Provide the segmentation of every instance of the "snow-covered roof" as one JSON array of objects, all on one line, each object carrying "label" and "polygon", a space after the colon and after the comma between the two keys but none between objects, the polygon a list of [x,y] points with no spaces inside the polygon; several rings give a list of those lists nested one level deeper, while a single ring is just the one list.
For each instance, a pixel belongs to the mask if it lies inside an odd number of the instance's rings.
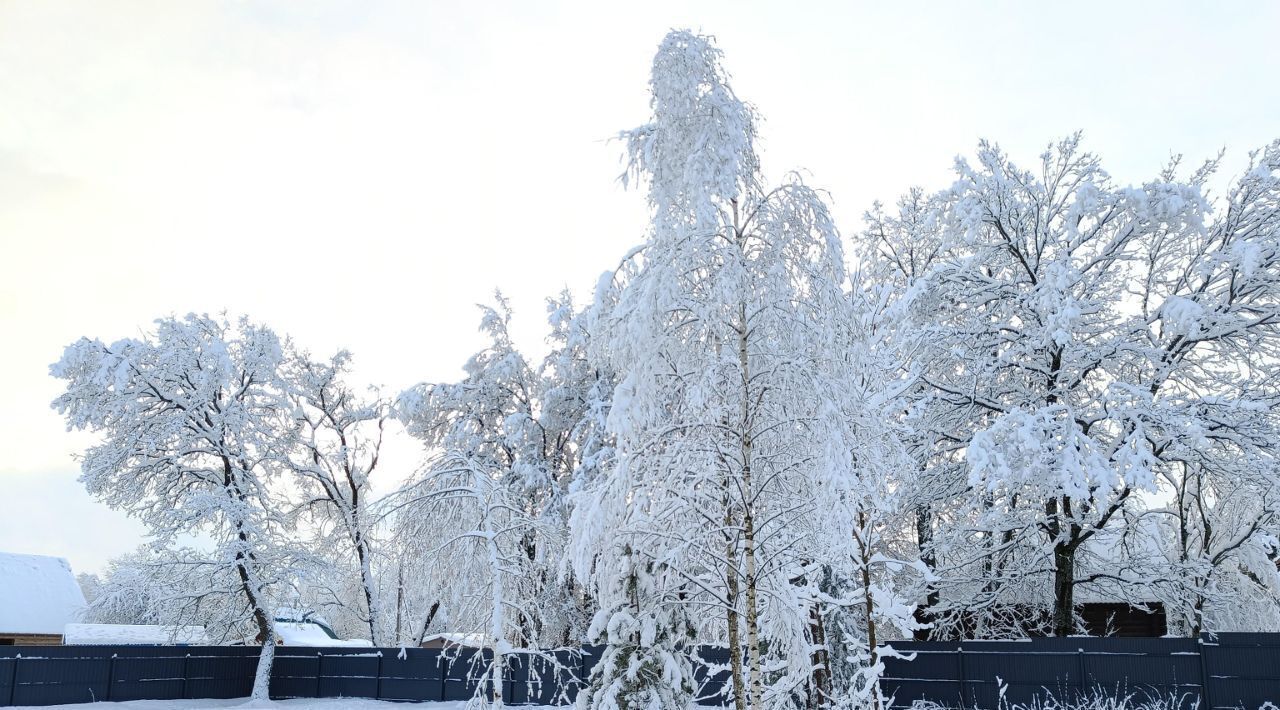
[{"label": "snow-covered roof", "polygon": [[0,552],[0,633],[15,634],[40,634],[61,635],[67,624],[78,620],[86,605],[84,597],[67,561],[58,557]]},{"label": "snow-covered roof", "polygon": [[332,638],[320,625],[314,623],[292,622],[285,622],[277,621],[275,625],[276,632],[284,645],[293,646],[328,647],[372,647],[371,641],[363,639],[353,639],[345,640]]},{"label": "snow-covered roof", "polygon": [[429,635],[422,639],[422,643],[426,644],[435,641],[441,641],[447,644],[465,646],[480,647],[485,644],[485,637],[481,634],[474,634],[445,632]]},{"label": "snow-covered roof", "polygon": [[312,623],[317,623],[323,626],[329,626],[327,620],[316,612],[310,611],[297,607],[282,607],[276,609],[274,616],[276,621]]},{"label": "snow-covered roof", "polygon": [[179,644],[184,645],[209,645],[210,641],[204,628],[199,626],[130,625],[116,624],[87,624],[74,623],[66,625],[64,632],[64,644],[85,645],[130,645],[134,644],[159,645]]}]

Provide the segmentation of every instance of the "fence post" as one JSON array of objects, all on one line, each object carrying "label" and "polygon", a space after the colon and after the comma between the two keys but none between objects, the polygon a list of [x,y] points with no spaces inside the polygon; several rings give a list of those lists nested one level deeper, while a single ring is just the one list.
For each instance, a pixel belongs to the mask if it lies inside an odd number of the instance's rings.
[{"label": "fence post", "polygon": [[1086,694],[1087,690],[1086,665],[1085,660],[1085,653],[1083,648],[1078,648],[1078,669],[1080,678],[1079,683],[1080,698],[1083,700]]},{"label": "fence post", "polygon": [[20,653],[14,657],[11,673],[7,706],[13,706],[15,702],[17,679],[17,675],[18,665],[22,657]]},{"label": "fence post", "polygon": [[[507,656],[504,653],[502,657],[503,669],[503,685],[501,692],[504,704],[509,704],[514,702],[515,685],[514,680],[515,669],[506,665],[506,660]],[[498,662],[495,652],[495,656],[494,663]]]},{"label": "fence post", "polygon": [[378,659],[377,676],[375,694],[375,699],[381,699],[383,670],[383,653],[381,649],[377,652]]},{"label": "fence post", "polygon": [[112,653],[111,657],[109,660],[107,683],[107,687],[105,697],[105,701],[111,701],[114,682],[114,676],[115,662],[117,657],[117,653]]},{"label": "fence post", "polygon": [[447,678],[451,664],[445,654],[443,648],[438,652],[437,659],[437,664],[440,669],[440,675],[441,675],[439,700],[442,702],[446,700],[447,691],[446,693]]},{"label": "fence post", "polygon": [[958,643],[956,652],[957,656],[958,670],[960,689],[960,698],[962,707],[966,706],[969,702],[963,649],[962,644]]},{"label": "fence post", "polygon": [[187,652],[183,657],[181,682],[182,680],[180,699],[186,699],[188,694],[189,666],[189,660],[191,656],[190,652]]},{"label": "fence post", "polygon": [[317,665],[315,685],[315,689],[313,697],[320,698],[321,686],[322,665],[323,653],[322,651],[317,651]]},{"label": "fence post", "polygon": [[1212,683],[1212,679],[1208,671],[1208,666],[1206,658],[1206,647],[1202,634],[1197,640],[1200,661],[1201,681],[1201,693],[1204,710],[1213,710],[1210,687]]}]

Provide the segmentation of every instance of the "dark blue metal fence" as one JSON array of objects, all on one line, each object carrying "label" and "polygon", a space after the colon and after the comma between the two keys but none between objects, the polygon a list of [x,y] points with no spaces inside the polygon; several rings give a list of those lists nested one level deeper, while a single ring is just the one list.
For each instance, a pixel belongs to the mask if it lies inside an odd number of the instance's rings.
[{"label": "dark blue metal fence", "polygon": [[906,707],[916,700],[927,700],[952,707],[998,708],[999,703],[1024,704],[1051,694],[1062,701],[1101,693],[1112,696],[1133,696],[1137,701],[1154,697],[1179,699],[1184,707],[1258,709],[1265,701],[1280,705],[1280,634],[1249,634],[1231,633],[1192,639],[1166,638],[1042,638],[1013,641],[895,642],[892,647],[913,660],[886,658],[881,690],[893,698],[893,707]]},{"label": "dark blue metal fence", "polygon": [[[235,698],[250,695],[260,649],[249,647],[81,646],[29,647],[0,647],[0,706],[32,706],[144,699]],[[492,693],[490,681],[482,676],[490,658],[488,651],[465,650],[278,647],[270,687],[273,698],[362,697],[399,701],[468,700],[482,687],[485,694]],[[579,652],[555,651],[544,656],[510,655],[501,692],[507,704],[570,704],[599,656],[600,648],[588,647]]]},{"label": "dark blue metal fence", "polygon": [[[1050,693],[1063,700],[1099,692],[1112,695],[1179,697],[1187,708],[1198,701],[1200,709],[1257,708],[1267,701],[1280,705],[1280,634],[1222,634],[1201,639],[1057,638],[991,642],[897,642],[892,645],[913,660],[886,658],[882,688],[900,708],[922,699],[953,707],[997,709],[1002,696],[1006,703],[1026,703]],[[0,706],[41,705],[112,700],[246,697],[250,693],[259,649],[240,647],[66,646],[62,647],[0,647]],[[485,680],[477,677],[487,660],[486,652],[467,650],[279,647],[272,675],[271,694],[276,698],[363,697],[400,701],[469,700]],[[507,704],[570,704],[600,656],[600,647],[586,647],[581,652],[557,651],[553,661],[533,656],[512,656],[504,674],[503,697]],[[727,681],[727,654],[722,648],[701,647],[696,674],[704,704],[714,704]]]}]

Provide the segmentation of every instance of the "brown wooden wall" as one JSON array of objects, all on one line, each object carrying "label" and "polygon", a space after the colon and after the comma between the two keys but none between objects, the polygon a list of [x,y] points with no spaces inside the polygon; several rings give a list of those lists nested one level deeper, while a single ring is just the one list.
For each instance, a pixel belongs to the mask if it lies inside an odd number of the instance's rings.
[{"label": "brown wooden wall", "polygon": [[58,634],[12,634],[0,632],[0,645],[13,646],[13,645],[30,646],[57,646],[62,645],[63,641],[62,635]]}]

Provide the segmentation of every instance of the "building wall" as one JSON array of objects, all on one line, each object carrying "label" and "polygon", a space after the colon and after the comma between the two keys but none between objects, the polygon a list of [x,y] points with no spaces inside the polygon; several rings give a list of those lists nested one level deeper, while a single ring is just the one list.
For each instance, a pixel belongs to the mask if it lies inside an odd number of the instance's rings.
[{"label": "building wall", "polygon": [[1084,623],[1084,632],[1093,636],[1144,637],[1162,637],[1168,632],[1166,615],[1162,603],[1150,603],[1148,610],[1120,603],[1087,603],[1082,606],[1080,613]]},{"label": "building wall", "polygon": [[62,645],[62,636],[59,634],[11,634],[0,632],[0,645],[37,646],[57,646]]}]

